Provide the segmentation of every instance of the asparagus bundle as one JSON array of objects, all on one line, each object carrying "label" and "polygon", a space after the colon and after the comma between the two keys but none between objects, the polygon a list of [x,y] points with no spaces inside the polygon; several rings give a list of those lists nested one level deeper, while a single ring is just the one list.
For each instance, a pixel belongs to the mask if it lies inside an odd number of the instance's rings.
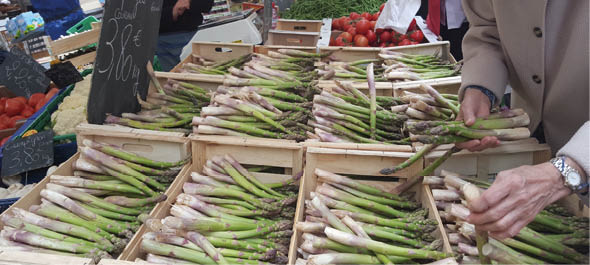
[{"label": "asparagus bundle", "polygon": [[439,54],[429,55],[417,55],[407,54],[395,51],[394,50],[382,49],[379,55],[380,58],[385,60],[383,68],[384,68],[384,78],[391,81],[398,82],[403,81],[422,80],[456,76],[460,75],[460,64],[456,63],[454,64],[444,60],[437,55]]},{"label": "asparagus bundle", "polygon": [[170,163],[151,160],[123,150],[118,147],[89,140],[84,140],[80,158],[73,164],[74,176],[63,176],[53,175],[49,176],[50,181],[41,192],[42,204],[32,206],[28,209],[15,208],[2,216],[2,221],[5,225],[1,233],[2,238],[8,243],[2,246],[17,244],[24,249],[47,251],[65,255],[73,254],[92,258],[96,260],[105,257],[114,257],[120,253],[156,204],[167,199],[162,193],[179,172],[181,167],[186,161]]},{"label": "asparagus bundle", "polygon": [[313,105],[313,120],[308,121],[308,125],[313,127],[317,139],[326,142],[349,142],[372,143],[396,143],[409,144],[409,142],[401,141],[403,137],[402,127],[404,121],[408,118],[404,115],[392,112],[385,105],[397,104],[396,99],[385,97],[377,97],[376,92],[373,66],[372,62],[367,68],[367,80],[369,88],[370,98],[359,91],[350,83],[340,82],[336,81],[337,86],[332,92],[324,91],[319,95],[314,96]]},{"label": "asparagus bundle", "polygon": [[331,61],[318,63],[316,71],[320,80],[338,80],[357,81],[359,82],[367,80],[367,68],[370,63],[374,63],[376,65],[374,70],[377,75],[376,81],[387,81],[387,79],[381,77],[385,69],[382,67],[383,61],[378,59],[367,59],[351,62],[347,62]]},{"label": "asparagus bundle", "polygon": [[158,92],[149,94],[145,101],[138,96],[138,101],[143,109],[137,113],[122,113],[120,117],[108,114],[105,121],[106,124],[116,124],[141,129],[164,131],[182,132],[187,134],[191,132],[191,121],[193,116],[197,115],[201,112],[201,108],[207,106],[210,101],[209,93],[203,89],[191,83],[169,79],[163,87],[160,86],[157,80],[153,80],[152,84],[157,84]]},{"label": "asparagus bundle", "polygon": [[232,67],[239,68],[245,63],[249,61],[252,56],[251,54],[245,55],[238,58],[218,63],[213,62],[206,59],[198,55],[193,54],[193,62],[183,64],[179,72],[184,72],[201,74],[222,75],[229,73],[228,69]]},{"label": "asparagus bundle", "polygon": [[302,233],[303,242],[298,246],[298,252],[301,256],[299,262],[305,264],[403,264],[432,261],[447,258],[453,255],[437,251],[442,247],[441,240],[435,240],[431,234],[437,227],[437,222],[426,218],[428,210],[420,208],[420,204],[405,197],[392,194],[375,187],[359,182],[350,178],[319,169],[315,169],[315,173],[318,177],[318,184],[314,192],[310,194],[311,199],[305,201],[305,221],[297,222],[295,228]]},{"label": "asparagus bundle", "polygon": [[192,182],[185,182],[183,188],[184,193],[178,195],[175,203],[170,209],[170,215],[162,219],[150,219],[146,223],[151,231],[142,237],[141,248],[148,253],[148,261],[155,262],[161,256],[177,259],[181,262],[209,264],[264,264],[268,262],[285,264],[291,235],[298,187],[294,185],[301,173],[286,181],[268,184],[260,182],[257,178],[230,155],[214,157],[206,162],[201,174],[194,172],[190,175]]},{"label": "asparagus bundle", "polygon": [[313,57],[322,55],[281,49],[276,52],[268,52],[274,57],[258,54],[254,54],[249,62],[244,63],[242,70],[234,67],[229,68],[230,75],[226,76],[223,86],[220,86],[212,97],[210,106],[202,109],[199,117],[194,117],[192,121],[194,133],[220,135],[251,136],[302,141],[306,139],[306,135],[312,131],[311,127],[306,124],[311,114],[311,105],[309,101],[317,91],[311,81],[315,77],[305,69],[309,68],[313,69]]},{"label": "asparagus bundle", "polygon": [[469,215],[469,209],[463,206],[464,191],[467,186],[486,188],[491,184],[484,181],[464,177],[454,173],[442,170],[442,177],[430,176],[425,177],[423,183],[430,185],[439,212],[446,226],[450,243],[454,246],[454,250],[462,255],[464,260],[473,260],[481,254],[490,258],[495,262],[507,264],[539,264],[543,263],[564,264],[571,264],[588,263],[587,253],[589,240],[587,232],[579,233],[588,229],[588,218],[574,218],[564,208],[552,205],[535,217],[534,221],[524,228],[513,238],[498,240],[490,238],[488,242],[481,247],[481,253],[476,245],[476,231],[473,225],[464,221]]}]

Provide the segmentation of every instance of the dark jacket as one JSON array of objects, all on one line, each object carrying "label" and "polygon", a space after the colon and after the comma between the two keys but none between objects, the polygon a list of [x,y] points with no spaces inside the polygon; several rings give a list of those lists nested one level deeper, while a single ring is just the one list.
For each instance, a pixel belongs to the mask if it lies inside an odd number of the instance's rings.
[{"label": "dark jacket", "polygon": [[173,21],[173,8],[177,1],[178,0],[164,0],[163,2],[159,33],[181,32],[196,31],[199,25],[201,25],[203,21],[202,13],[206,13],[210,11],[213,5],[214,0],[191,0],[190,9],[185,11],[182,16],[179,16],[177,21]]}]

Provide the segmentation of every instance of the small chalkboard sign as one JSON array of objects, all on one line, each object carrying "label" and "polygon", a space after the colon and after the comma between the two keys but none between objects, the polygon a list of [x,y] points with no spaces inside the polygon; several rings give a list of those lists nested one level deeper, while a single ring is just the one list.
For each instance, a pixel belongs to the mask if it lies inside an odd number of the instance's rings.
[{"label": "small chalkboard sign", "polygon": [[48,77],[45,74],[46,69],[38,63],[30,56],[25,53],[17,47],[13,47],[10,52],[4,51],[0,51],[0,85],[4,85],[16,95],[28,98],[35,93],[45,93],[49,85],[50,81]]},{"label": "small chalkboard sign", "polygon": [[83,80],[83,78],[80,73],[73,64],[69,61],[61,63],[53,64],[50,69],[45,72],[45,73],[57,87],[61,88],[65,88],[70,85]]},{"label": "small chalkboard sign", "polygon": [[52,165],[54,161],[53,144],[53,132],[50,130],[37,133],[27,137],[8,142],[3,148],[3,154],[1,174],[3,176],[10,176],[19,174],[27,171],[46,167]]},{"label": "small chalkboard sign", "polygon": [[140,108],[137,98],[137,94],[146,99],[149,82],[149,78],[146,68],[147,62],[153,59],[157,43],[160,18],[163,0],[128,0],[126,1],[107,1],[104,7],[103,20],[93,75],[88,107],[88,122],[96,124],[102,124],[107,113],[118,115],[124,112],[137,112]]}]

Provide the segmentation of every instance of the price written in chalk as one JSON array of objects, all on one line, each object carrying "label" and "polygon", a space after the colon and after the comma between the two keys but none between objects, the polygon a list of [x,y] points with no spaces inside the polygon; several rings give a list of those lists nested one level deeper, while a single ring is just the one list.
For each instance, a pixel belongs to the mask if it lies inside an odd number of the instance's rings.
[{"label": "price written in chalk", "polygon": [[45,69],[35,61],[28,55],[21,51],[17,48],[13,48],[10,52],[0,52],[0,85],[3,85],[7,87],[14,93],[19,96],[29,97],[34,93],[44,93],[49,85],[49,80],[45,74]]},{"label": "price written in chalk", "polygon": [[24,138],[15,140],[6,144],[3,149],[2,169],[1,174],[3,176],[7,176],[19,174],[27,171],[45,167],[52,165],[54,160],[53,145],[53,131],[44,131]]},{"label": "price written in chalk", "polygon": [[106,113],[117,115],[124,112],[134,112],[139,110],[139,105],[137,101],[137,96],[146,97],[149,80],[146,69],[146,65],[154,56],[157,41],[162,0],[122,0],[118,1],[107,1],[104,10],[103,22],[95,64],[95,71],[93,76],[90,100],[88,106],[88,122],[101,124],[104,120]]}]

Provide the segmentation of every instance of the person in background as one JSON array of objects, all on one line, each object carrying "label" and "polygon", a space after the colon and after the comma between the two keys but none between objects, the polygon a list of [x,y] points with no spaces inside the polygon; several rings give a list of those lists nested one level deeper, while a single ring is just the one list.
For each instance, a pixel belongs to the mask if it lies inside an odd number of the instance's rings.
[{"label": "person in background", "polygon": [[[471,212],[468,221],[498,238],[513,237],[525,226],[546,206],[572,193],[577,193],[588,206],[588,177],[590,173],[589,70],[589,1],[559,1],[523,0],[517,1],[463,0],[462,4],[470,26],[463,40],[464,64],[462,71],[462,82],[459,94],[461,106],[458,118],[468,126],[473,124],[477,118],[484,118],[489,115],[490,107],[497,107],[509,81],[512,88],[512,108],[523,108],[530,116],[531,121],[529,129],[537,134],[543,134],[556,157],[547,162],[532,166],[523,166],[499,173],[492,186],[470,205]],[[461,148],[477,151],[498,145],[499,141],[494,137],[486,137],[480,140],[474,140],[456,145]]]},{"label": "person in background", "polygon": [[160,62],[163,71],[169,71],[180,62],[180,56],[182,49],[192,38],[196,33],[199,26],[203,21],[203,17],[202,13],[206,13],[210,11],[213,4],[213,0],[164,0],[161,15],[158,43],[156,53]]},{"label": "person in background", "polygon": [[454,58],[458,61],[463,59],[462,47],[461,42],[469,27],[469,24],[466,18],[461,5],[461,0],[421,0],[421,6],[417,14],[418,16],[425,17],[428,28],[435,34],[450,42],[450,51]]},{"label": "person in background", "polygon": [[45,25],[44,24],[45,31],[51,38],[53,40],[59,39],[63,34],[63,36],[67,35],[66,30],[67,30],[86,17],[81,8],[79,0],[31,0],[34,11],[39,13],[43,18]]}]

